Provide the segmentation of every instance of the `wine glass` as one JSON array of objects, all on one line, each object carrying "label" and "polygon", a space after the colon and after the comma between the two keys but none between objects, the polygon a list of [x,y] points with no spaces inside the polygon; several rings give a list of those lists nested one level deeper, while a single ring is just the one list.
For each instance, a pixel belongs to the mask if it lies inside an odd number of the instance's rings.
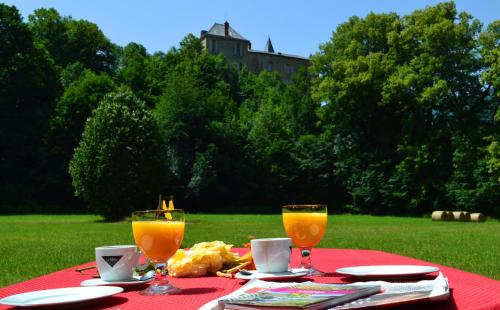
[{"label": "wine glass", "polygon": [[313,267],[311,260],[311,254],[312,248],[318,244],[322,238],[325,232],[327,224],[327,205],[316,204],[314,205],[287,205],[282,207],[282,214],[284,227],[287,234],[291,238],[293,243],[300,249],[301,255],[301,268],[305,268],[308,272],[307,275],[314,276],[321,276],[325,274]]},{"label": "wine glass", "polygon": [[166,267],[168,259],[173,256],[180,246],[183,239],[185,226],[185,220],[184,211],[180,209],[174,209],[172,210],[156,210],[136,211],[132,213],[132,229],[136,245],[140,248],[143,253],[154,263],[156,272],[156,277],[151,286],[139,293],[142,295],[153,295],[178,293],[180,290],[170,284],[166,277],[167,269]]}]

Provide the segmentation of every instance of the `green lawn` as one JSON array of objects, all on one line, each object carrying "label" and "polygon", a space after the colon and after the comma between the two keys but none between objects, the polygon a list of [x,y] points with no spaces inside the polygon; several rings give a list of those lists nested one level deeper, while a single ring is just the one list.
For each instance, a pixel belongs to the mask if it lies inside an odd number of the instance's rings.
[{"label": "green lawn", "polygon": [[[381,250],[413,257],[469,271],[500,280],[500,222],[491,219],[484,223],[434,222],[427,218],[378,217],[356,215],[331,215],[329,219],[328,230],[319,246],[324,247],[370,249]],[[57,216],[38,215],[27,216],[0,216],[0,254],[0,286],[18,282],[54,271],[90,261],[94,259],[94,250],[95,246],[133,243],[129,222],[107,223],[100,222],[100,217],[85,215]],[[210,215],[188,214],[186,230],[183,246],[188,247],[197,242],[219,240],[239,246],[246,242],[248,234],[258,237],[285,237],[280,215]]]}]

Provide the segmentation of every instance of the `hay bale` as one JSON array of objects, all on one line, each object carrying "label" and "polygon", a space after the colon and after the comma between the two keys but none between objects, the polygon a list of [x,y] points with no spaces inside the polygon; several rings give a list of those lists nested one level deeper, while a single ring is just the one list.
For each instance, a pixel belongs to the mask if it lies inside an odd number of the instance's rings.
[{"label": "hay bale", "polygon": [[453,218],[455,221],[459,221],[463,220],[464,215],[463,214],[461,211],[453,211],[452,214],[453,214]]},{"label": "hay bale", "polygon": [[445,221],[449,220],[449,216],[448,211],[434,211],[431,216],[433,221]]},{"label": "hay bale", "polygon": [[468,212],[460,211],[454,211],[452,212],[453,216],[453,219],[456,221],[470,221],[470,214]]},{"label": "hay bale", "polygon": [[486,220],[486,216],[485,218],[484,214],[480,213],[474,213],[470,214],[470,220],[473,222],[484,222]]}]

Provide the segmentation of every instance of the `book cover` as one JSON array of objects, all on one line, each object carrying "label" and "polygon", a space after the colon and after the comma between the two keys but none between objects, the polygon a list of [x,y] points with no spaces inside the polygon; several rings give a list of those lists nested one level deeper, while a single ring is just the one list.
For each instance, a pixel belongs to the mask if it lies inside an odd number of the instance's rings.
[{"label": "book cover", "polygon": [[280,287],[253,287],[236,296],[219,301],[219,304],[223,304],[226,309],[282,309],[286,308],[307,309],[320,309],[337,305],[374,294],[380,291],[380,285],[363,286],[359,285],[343,284],[324,284],[318,283],[306,282],[292,284]]}]

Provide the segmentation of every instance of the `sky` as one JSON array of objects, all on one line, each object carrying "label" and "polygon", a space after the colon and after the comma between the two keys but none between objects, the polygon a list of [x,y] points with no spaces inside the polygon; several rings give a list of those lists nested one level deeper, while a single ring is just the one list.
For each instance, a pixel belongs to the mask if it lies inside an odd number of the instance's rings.
[{"label": "sky", "polygon": [[[190,33],[199,36],[201,30],[208,30],[215,22],[220,23],[228,21],[232,27],[244,37],[252,42],[252,49],[263,50],[268,37],[271,38],[275,51],[307,57],[319,51],[319,45],[328,41],[338,25],[346,21],[352,16],[365,17],[369,12],[382,13],[395,12],[401,16],[440,2],[431,0],[352,0],[348,1],[332,0],[301,0],[276,1],[268,0],[233,1],[229,0],[215,1],[204,1],[184,0],[180,1],[158,0],[143,1],[118,0],[0,0],[7,4],[16,6],[25,19],[38,7],[53,7],[63,16],[71,15],[74,19],[85,19],[96,24],[111,41],[122,46],[132,42],[140,43],[151,53],[158,51],[166,52],[173,46],[177,47],[184,36]],[[456,0],[458,11],[466,11],[486,25],[500,18],[500,0]]]}]

